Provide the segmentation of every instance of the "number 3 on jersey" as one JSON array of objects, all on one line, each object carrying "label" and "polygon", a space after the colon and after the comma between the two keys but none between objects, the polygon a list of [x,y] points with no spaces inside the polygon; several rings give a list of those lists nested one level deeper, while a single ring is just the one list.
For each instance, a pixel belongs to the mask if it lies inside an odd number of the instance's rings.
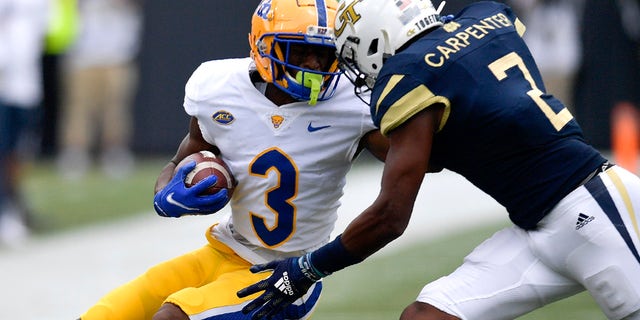
[{"label": "number 3 on jersey", "polygon": [[265,204],[267,208],[273,212],[275,219],[272,227],[266,223],[265,218],[254,213],[250,212],[253,227],[260,240],[268,247],[275,247],[282,244],[293,235],[295,227],[296,211],[296,207],[292,202],[297,195],[298,169],[293,160],[289,157],[281,150],[277,148],[273,148],[265,151],[258,155],[252,162],[249,167],[250,175],[266,178],[271,174],[277,174],[278,178],[278,182],[276,186],[266,191],[265,198]]},{"label": "number 3 on jersey", "polygon": [[492,62],[488,67],[499,81],[501,81],[507,77],[506,71],[513,67],[518,67],[522,73],[524,77],[529,83],[532,89],[527,92],[527,93],[546,116],[557,131],[560,131],[573,117],[569,110],[565,107],[556,114],[552,109],[542,98],[543,92],[538,89],[533,78],[521,57],[516,52],[512,52]]}]

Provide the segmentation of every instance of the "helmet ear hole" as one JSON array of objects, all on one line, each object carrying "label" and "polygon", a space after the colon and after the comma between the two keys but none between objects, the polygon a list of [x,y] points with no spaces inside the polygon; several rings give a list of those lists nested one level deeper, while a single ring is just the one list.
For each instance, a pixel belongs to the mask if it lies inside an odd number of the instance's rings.
[{"label": "helmet ear hole", "polygon": [[368,55],[373,55],[377,53],[378,52],[378,48],[379,40],[380,39],[376,38],[372,40],[368,49]]}]

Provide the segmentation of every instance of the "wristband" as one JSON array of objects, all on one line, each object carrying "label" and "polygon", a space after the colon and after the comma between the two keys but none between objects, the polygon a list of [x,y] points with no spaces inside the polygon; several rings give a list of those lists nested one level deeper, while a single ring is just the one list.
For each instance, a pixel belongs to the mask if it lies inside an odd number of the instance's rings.
[{"label": "wristband", "polygon": [[299,267],[301,271],[306,277],[315,282],[328,275],[321,272],[314,267],[310,260],[311,253],[307,253],[299,258],[297,261]]},{"label": "wristband", "polygon": [[318,276],[322,277],[327,276],[334,272],[363,261],[365,259],[358,257],[356,257],[345,248],[341,241],[341,234],[336,239],[311,253],[307,259],[310,266],[308,269],[314,271]]}]

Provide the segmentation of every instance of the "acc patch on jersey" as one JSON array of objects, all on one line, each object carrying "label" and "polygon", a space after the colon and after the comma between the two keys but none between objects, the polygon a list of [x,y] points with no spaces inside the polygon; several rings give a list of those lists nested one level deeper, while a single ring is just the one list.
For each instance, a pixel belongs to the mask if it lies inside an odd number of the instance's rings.
[{"label": "acc patch on jersey", "polygon": [[212,118],[214,121],[223,125],[227,125],[231,123],[235,120],[234,116],[229,112],[222,110],[217,112],[212,115]]}]

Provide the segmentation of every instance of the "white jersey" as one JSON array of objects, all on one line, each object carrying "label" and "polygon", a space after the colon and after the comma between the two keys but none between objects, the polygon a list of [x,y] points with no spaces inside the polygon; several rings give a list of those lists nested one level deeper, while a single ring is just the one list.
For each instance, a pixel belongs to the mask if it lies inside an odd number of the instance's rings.
[{"label": "white jersey", "polygon": [[202,64],[193,74],[186,85],[185,110],[189,115],[197,117],[204,139],[221,150],[223,160],[228,164],[238,182],[231,203],[232,215],[213,229],[213,235],[236,251],[242,257],[253,263],[260,263],[280,257],[297,255],[316,248],[327,242],[334,227],[347,173],[351,166],[360,138],[366,133],[375,129],[370,116],[369,108],[354,95],[352,86],[346,81],[339,82],[334,98],[311,105],[306,102],[295,102],[278,107],[265,97],[250,80],[249,72],[253,65],[251,58],[210,61]]},{"label": "white jersey", "polygon": [[45,34],[47,30],[49,19],[49,0],[0,0],[0,100],[13,106],[25,108],[36,108],[42,99],[41,68],[40,61]]}]

